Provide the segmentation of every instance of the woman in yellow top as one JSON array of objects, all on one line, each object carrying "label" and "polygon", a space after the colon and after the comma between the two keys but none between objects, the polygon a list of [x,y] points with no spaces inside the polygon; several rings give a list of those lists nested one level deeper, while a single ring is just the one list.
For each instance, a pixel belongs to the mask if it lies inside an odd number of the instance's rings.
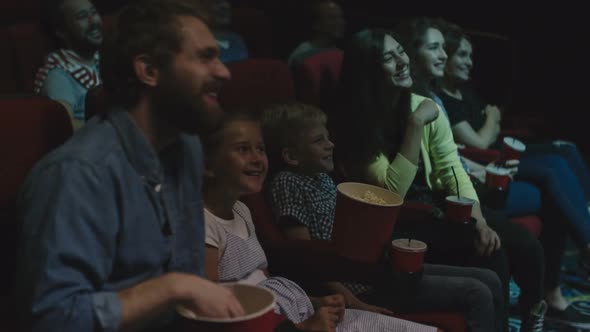
[{"label": "woman in yellow top", "polygon": [[[366,182],[385,187],[406,197],[440,205],[439,197],[458,194],[476,201],[471,214],[475,221],[475,233],[472,238],[464,232],[457,232],[445,222],[438,220],[418,225],[407,225],[401,219],[396,227],[396,233],[411,232],[414,237],[424,240],[429,244],[427,260],[438,263],[486,267],[495,271],[503,282],[505,294],[504,326],[507,330],[507,320],[509,268],[523,291],[520,300],[524,319],[521,331],[541,331],[546,304],[542,301],[544,267],[542,250],[538,241],[525,230],[493,212],[480,207],[477,195],[469,178],[461,164],[448,120],[432,100],[411,93],[412,81],[408,56],[391,32],[379,29],[365,30],[355,34],[345,50],[341,75],[341,108],[333,109],[330,115],[334,129],[337,149],[335,155],[338,169],[347,180]],[[510,257],[510,267],[506,255],[507,251]],[[453,168],[457,177],[457,182],[453,175]]]}]

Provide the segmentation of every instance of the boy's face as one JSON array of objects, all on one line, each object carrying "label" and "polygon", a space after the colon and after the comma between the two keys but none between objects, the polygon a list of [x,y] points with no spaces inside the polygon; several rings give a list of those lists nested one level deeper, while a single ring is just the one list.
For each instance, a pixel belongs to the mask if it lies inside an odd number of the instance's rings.
[{"label": "boy's face", "polygon": [[242,120],[231,122],[224,130],[223,135],[223,141],[217,153],[211,166],[213,174],[218,185],[222,185],[232,190],[235,189],[240,195],[254,193],[261,191],[268,167],[268,162],[260,128],[256,122]]},{"label": "boy's face", "polygon": [[330,141],[328,132],[324,124],[318,121],[313,121],[302,134],[297,148],[294,152],[293,159],[296,159],[297,164],[297,168],[306,173],[315,173],[330,172],[334,169],[333,154],[334,144]]}]

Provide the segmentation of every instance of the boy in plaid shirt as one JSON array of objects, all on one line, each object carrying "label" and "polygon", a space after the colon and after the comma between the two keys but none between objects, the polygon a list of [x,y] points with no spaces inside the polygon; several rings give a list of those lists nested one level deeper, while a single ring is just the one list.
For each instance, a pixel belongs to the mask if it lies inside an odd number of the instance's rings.
[{"label": "boy in plaid shirt", "polygon": [[[270,164],[270,173],[269,194],[275,220],[286,237],[292,239],[308,239],[330,240],[333,226],[336,201],[336,186],[328,173],[334,169],[333,155],[334,145],[330,140],[326,127],[327,117],[322,111],[315,107],[299,103],[290,103],[273,107],[265,111],[262,118],[263,133]],[[470,331],[497,331],[501,330],[503,316],[501,283],[495,273],[485,269],[457,267],[425,264],[422,278],[412,300],[402,299],[394,294],[379,293],[370,285],[331,282],[326,285],[331,292],[343,294],[347,307],[387,314],[393,314],[390,310],[415,312],[424,311],[446,311],[451,310],[463,313]]]}]

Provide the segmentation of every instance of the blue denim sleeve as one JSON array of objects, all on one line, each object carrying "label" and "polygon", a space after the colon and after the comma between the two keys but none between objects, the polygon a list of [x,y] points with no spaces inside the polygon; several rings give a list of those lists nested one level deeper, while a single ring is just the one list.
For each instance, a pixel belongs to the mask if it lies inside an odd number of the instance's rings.
[{"label": "blue denim sleeve", "polygon": [[122,305],[116,292],[102,289],[112,272],[114,261],[119,218],[118,196],[116,177],[92,165],[77,161],[62,161],[36,168],[25,184],[21,193],[20,204],[23,225],[18,274],[19,308],[21,319],[29,325],[31,331],[115,331],[119,329],[122,317]]}]

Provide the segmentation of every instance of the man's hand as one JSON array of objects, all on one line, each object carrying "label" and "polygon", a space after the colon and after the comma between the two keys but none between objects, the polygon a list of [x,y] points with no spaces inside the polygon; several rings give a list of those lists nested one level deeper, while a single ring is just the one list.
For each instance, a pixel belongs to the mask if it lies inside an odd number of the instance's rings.
[{"label": "man's hand", "polygon": [[175,273],[171,275],[172,280],[172,284],[181,299],[180,303],[198,315],[208,317],[222,318],[237,317],[245,314],[244,310],[239,302],[230,289],[205,279],[186,274]]},{"label": "man's hand", "polygon": [[487,224],[481,222],[480,226],[476,227],[478,233],[478,237],[475,241],[475,245],[476,249],[478,255],[485,256],[490,256],[493,252],[497,250],[501,247],[501,243],[500,239],[495,231],[490,228]]}]

